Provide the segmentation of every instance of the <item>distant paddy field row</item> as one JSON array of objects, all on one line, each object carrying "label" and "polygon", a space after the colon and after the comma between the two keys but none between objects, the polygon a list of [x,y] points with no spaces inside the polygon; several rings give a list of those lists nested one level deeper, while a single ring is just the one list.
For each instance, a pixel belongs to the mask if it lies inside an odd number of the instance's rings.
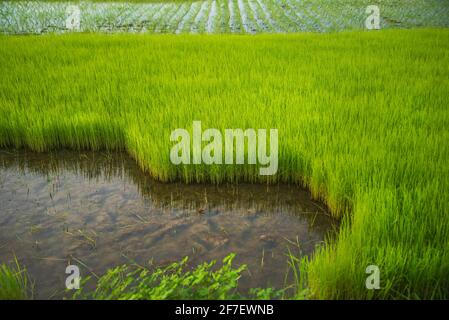
[{"label": "distant paddy field row", "polygon": [[416,0],[394,1],[341,0],[337,1],[325,0],[223,0],[183,1],[176,0],[172,1],[153,1],[109,2],[87,1],[75,2],[53,1],[0,1],[0,34],[30,34],[72,32],[67,27],[66,22],[70,13],[67,8],[76,4],[80,14],[79,32],[89,32],[172,33],[235,33],[240,34],[308,32],[330,32],[365,29],[365,21],[369,15],[366,11],[369,5],[378,5],[380,12],[380,28],[449,27],[449,0]]}]

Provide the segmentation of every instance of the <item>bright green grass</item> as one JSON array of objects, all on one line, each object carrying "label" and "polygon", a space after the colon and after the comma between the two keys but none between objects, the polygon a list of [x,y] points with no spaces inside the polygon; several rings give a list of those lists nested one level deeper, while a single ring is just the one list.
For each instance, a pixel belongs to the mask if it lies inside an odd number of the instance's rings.
[{"label": "bright green grass", "polygon": [[0,300],[21,300],[26,299],[32,297],[32,293],[26,269],[22,268],[19,264],[17,260],[15,260],[15,265],[12,267],[6,264],[0,264]]},{"label": "bright green grass", "polygon": [[269,299],[282,297],[283,291],[276,291],[270,288],[263,289],[259,288],[251,289],[247,294],[243,295],[237,291],[238,283],[242,272],[247,269],[245,264],[237,268],[231,264],[236,254],[230,254],[223,259],[223,264],[217,269],[215,260],[201,264],[192,270],[188,269],[187,264],[188,258],[186,257],[182,260],[152,271],[140,266],[123,265],[110,269],[96,281],[95,290],[91,291],[85,289],[85,285],[90,279],[85,280],[80,289],[72,297],[76,299],[81,298],[85,299],[104,300],[181,300],[190,299],[194,300],[239,299]]},{"label": "bright green grass", "polygon": [[[257,168],[250,166],[172,166],[169,161],[170,133],[175,128],[191,128],[192,120],[202,120],[203,128],[279,128],[279,172],[272,180],[297,182],[309,187],[315,196],[324,199],[336,217],[345,217],[337,240],[318,253],[304,269],[308,269],[308,283],[314,298],[449,298],[449,160],[449,30],[397,30],[393,31],[347,33],[321,35],[203,36],[87,35],[0,37],[0,147],[26,147],[39,151],[64,147],[75,149],[126,149],[147,172],[162,180],[205,181],[261,181]],[[380,266],[382,290],[372,291],[365,289],[365,268],[372,263]]]}]

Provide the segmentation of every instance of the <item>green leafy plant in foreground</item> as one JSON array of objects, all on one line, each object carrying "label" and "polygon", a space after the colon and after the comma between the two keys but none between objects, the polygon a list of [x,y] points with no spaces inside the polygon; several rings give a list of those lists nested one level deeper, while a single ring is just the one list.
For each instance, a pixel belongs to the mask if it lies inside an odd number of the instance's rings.
[{"label": "green leafy plant in foreground", "polygon": [[[90,292],[84,289],[91,277],[87,277],[82,284],[82,288],[74,294],[73,298],[105,300],[143,300],[182,299],[242,299],[246,297],[237,292],[238,282],[242,272],[246,269],[246,264],[234,269],[232,264],[235,254],[231,253],[223,259],[223,265],[215,271],[211,270],[217,262],[215,260],[201,264],[191,271],[187,271],[188,256],[179,262],[175,262],[165,267],[156,268],[153,272],[141,266],[133,267],[126,265],[119,266],[108,270],[104,275],[97,279],[96,289]],[[266,299],[275,298],[281,296],[281,291],[276,291],[272,288],[262,289],[250,289],[249,297],[254,298]]]},{"label": "green leafy plant in foreground", "polygon": [[32,292],[30,284],[28,275],[26,269],[21,267],[16,258],[13,267],[11,267],[6,264],[0,264],[0,300],[23,300],[32,297]]}]

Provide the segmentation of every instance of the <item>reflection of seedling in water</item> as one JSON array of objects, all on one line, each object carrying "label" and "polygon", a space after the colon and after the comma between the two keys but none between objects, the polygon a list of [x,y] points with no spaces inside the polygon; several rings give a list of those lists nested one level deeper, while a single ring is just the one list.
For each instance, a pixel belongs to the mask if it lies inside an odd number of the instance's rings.
[{"label": "reflection of seedling in water", "polygon": [[147,219],[143,218],[143,217],[136,213],[134,213],[134,216],[138,218],[139,221],[140,219],[140,222],[145,223],[149,223],[151,222]]},{"label": "reflection of seedling in water", "polygon": [[204,198],[205,204],[207,207],[208,202],[207,193],[207,189],[204,189]]},{"label": "reflection of seedling in water", "polygon": [[250,214],[256,214],[257,212],[258,211],[254,208],[251,208],[247,210],[247,213]]},{"label": "reflection of seedling in water", "polygon": [[207,191],[208,190],[204,189],[204,204],[198,208],[197,209],[197,213],[201,214],[205,214],[208,209],[208,204]]},{"label": "reflection of seedling in water", "polygon": [[35,240],[33,244],[33,246],[36,250],[40,250],[40,241],[36,240]]},{"label": "reflection of seedling in water", "polygon": [[16,237],[19,241],[24,243],[31,244],[32,247],[38,250],[41,248],[39,246],[41,242],[37,240],[32,241],[23,239],[18,235],[16,235]]},{"label": "reflection of seedling in water", "polygon": [[91,268],[86,264],[82,261],[76,257],[72,255],[70,255],[70,258],[68,262],[69,265],[73,263],[71,261],[72,259],[85,268],[96,278],[99,279],[99,276],[94,272],[92,268]]},{"label": "reflection of seedling in water", "polygon": [[68,231],[68,227],[64,232],[69,235],[73,237],[78,237],[78,240],[82,242],[83,243],[90,245],[92,249],[96,248],[96,241],[95,237],[97,237],[97,234],[93,231],[89,232],[93,235],[86,234],[88,233],[80,229],[76,230],[78,231],[74,233]]},{"label": "reflection of seedling in water", "polygon": [[55,208],[47,208],[46,210],[46,214],[57,219],[57,220],[61,220],[63,221],[71,214],[67,211],[58,212]]},{"label": "reflection of seedling in water", "polygon": [[219,226],[219,230],[225,234],[227,235],[225,236],[229,236],[229,234],[225,228],[221,226]]},{"label": "reflection of seedling in water", "polygon": [[297,235],[296,238],[296,242],[294,242],[291,240],[285,237],[283,237],[284,240],[291,244],[299,249],[299,254],[301,254],[302,253],[301,248],[301,242],[300,244],[299,239]]},{"label": "reflection of seedling in water", "polygon": [[31,234],[35,234],[41,232],[43,228],[41,225],[32,225],[30,228],[30,232]]},{"label": "reflection of seedling in water", "polygon": [[319,213],[320,212],[316,212],[313,217],[311,222],[310,227],[311,227],[313,228],[315,224],[315,221]]}]

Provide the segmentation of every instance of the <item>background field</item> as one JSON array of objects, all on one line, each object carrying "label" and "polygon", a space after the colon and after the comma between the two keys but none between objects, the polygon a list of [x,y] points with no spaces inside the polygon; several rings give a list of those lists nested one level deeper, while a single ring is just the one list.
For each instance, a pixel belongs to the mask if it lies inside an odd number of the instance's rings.
[{"label": "background field", "polygon": [[[268,182],[283,181],[298,183],[309,187],[315,196],[324,199],[336,217],[344,218],[337,240],[318,252],[306,269],[313,298],[449,298],[449,226],[447,222],[449,197],[449,109],[449,30],[394,30],[388,31],[329,34],[234,36],[174,36],[124,35],[0,36],[0,147],[26,147],[38,151],[63,148],[78,149],[125,149],[137,160],[142,169],[161,180],[204,181],[262,181],[255,166],[172,166],[169,161],[170,133],[174,128],[191,128],[192,120],[201,120],[204,128],[279,128],[279,172]],[[365,267],[371,264],[380,265],[382,290],[372,291],[365,289]]]},{"label": "background field", "polygon": [[[151,3],[124,3],[72,2],[79,5],[81,12],[81,31],[98,32],[203,33],[248,33],[331,32],[346,30],[359,30],[365,28],[365,21],[368,15],[365,11],[368,5],[379,5],[382,28],[449,27],[449,0],[318,0],[206,0],[204,1],[163,1]],[[9,2],[2,1],[0,5],[0,33],[29,33],[66,32],[67,6],[72,3],[66,2],[15,1]]]}]

